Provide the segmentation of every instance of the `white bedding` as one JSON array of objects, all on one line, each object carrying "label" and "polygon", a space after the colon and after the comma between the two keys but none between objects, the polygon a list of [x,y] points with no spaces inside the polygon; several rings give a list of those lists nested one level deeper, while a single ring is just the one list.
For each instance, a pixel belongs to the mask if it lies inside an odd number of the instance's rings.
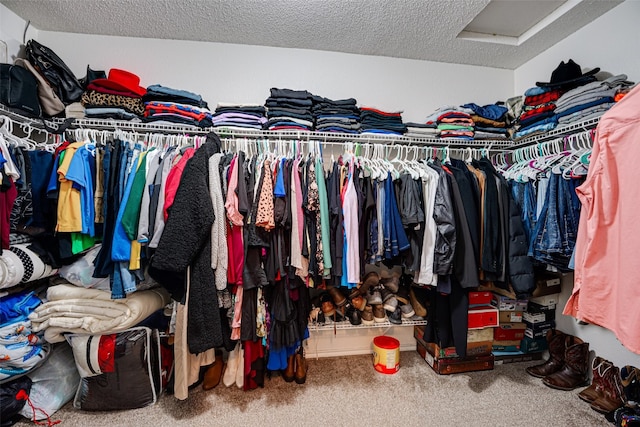
[{"label": "white bedding", "polygon": [[44,331],[45,340],[51,343],[64,341],[63,333],[94,334],[108,334],[122,331],[138,324],[154,312],[160,309],[170,302],[169,294],[162,288],[135,292],[129,295],[124,299],[111,300],[111,293],[107,291],[83,288],[71,285],[62,284],[50,287],[47,291],[47,302],[41,305],[29,316],[34,332]]}]

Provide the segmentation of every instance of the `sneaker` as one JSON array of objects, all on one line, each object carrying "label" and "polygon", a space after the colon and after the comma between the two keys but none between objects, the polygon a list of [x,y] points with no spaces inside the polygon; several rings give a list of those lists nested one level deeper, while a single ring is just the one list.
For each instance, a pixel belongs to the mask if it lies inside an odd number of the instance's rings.
[{"label": "sneaker", "polygon": [[399,277],[394,275],[389,278],[381,280],[380,283],[387,289],[393,293],[394,293],[398,292],[399,288],[400,281]]},{"label": "sneaker", "polygon": [[389,311],[387,312],[390,323],[395,324],[402,324],[402,316],[400,307],[398,305],[393,312]]},{"label": "sneaker", "polygon": [[382,305],[378,304],[373,306],[373,312],[374,322],[377,323],[384,323],[386,320],[386,316],[385,311]]},{"label": "sneaker", "polygon": [[398,301],[395,296],[396,295],[391,294],[391,296],[384,301],[384,303],[383,307],[385,310],[393,312],[398,306]]},{"label": "sneaker", "polygon": [[407,319],[411,319],[415,316],[415,312],[413,308],[410,304],[403,304],[400,306],[401,314],[402,318]]},{"label": "sneaker", "polygon": [[374,306],[382,304],[383,302],[380,292],[377,290],[373,290],[367,297],[367,303],[370,305]]},{"label": "sneaker", "polygon": [[374,325],[375,321],[374,320],[373,309],[371,305],[366,305],[364,309],[361,314],[361,318],[362,324],[370,326],[370,325]]},{"label": "sneaker", "polygon": [[398,292],[396,292],[396,298],[400,304],[410,304],[410,297],[408,288],[405,286],[401,285],[399,288]]}]

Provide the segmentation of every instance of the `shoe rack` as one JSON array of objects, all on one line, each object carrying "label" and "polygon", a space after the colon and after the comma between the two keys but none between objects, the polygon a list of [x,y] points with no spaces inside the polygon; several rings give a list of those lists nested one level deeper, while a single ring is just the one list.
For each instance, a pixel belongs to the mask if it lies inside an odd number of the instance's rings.
[{"label": "shoe rack", "polygon": [[416,341],[413,334],[415,325],[426,325],[426,320],[413,321],[403,319],[403,324],[393,324],[387,321],[373,325],[351,325],[348,321],[336,322],[328,322],[324,324],[309,324],[309,338],[305,347],[306,357],[331,357],[355,355],[372,354],[373,350],[373,338],[382,335],[392,336],[400,341],[400,351],[416,351]]}]

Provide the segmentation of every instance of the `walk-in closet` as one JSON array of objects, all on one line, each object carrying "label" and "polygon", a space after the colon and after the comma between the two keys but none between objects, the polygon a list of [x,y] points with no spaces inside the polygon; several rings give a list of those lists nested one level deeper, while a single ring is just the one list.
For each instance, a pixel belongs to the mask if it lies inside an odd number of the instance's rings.
[{"label": "walk-in closet", "polygon": [[10,426],[234,425],[400,424],[408,426],[458,424],[477,426],[525,425],[640,426],[640,268],[635,256],[640,250],[638,163],[640,128],[640,41],[636,32],[640,3],[635,0],[510,0],[344,1],[0,0],[0,424]]}]

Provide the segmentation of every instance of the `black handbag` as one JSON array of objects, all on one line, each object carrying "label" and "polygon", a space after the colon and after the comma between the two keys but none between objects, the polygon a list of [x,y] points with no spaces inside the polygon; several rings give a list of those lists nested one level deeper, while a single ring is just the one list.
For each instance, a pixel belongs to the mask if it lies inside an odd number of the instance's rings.
[{"label": "black handbag", "polygon": [[34,40],[29,40],[26,46],[26,54],[29,61],[51,85],[54,89],[59,97],[66,106],[77,101],[81,98],[83,90],[78,80],[73,73],[63,61],[50,49]]},{"label": "black handbag", "polygon": [[11,110],[24,115],[32,117],[41,117],[42,113],[41,106],[39,102],[37,80],[30,71],[19,66],[7,64],[0,64],[0,102]]}]

